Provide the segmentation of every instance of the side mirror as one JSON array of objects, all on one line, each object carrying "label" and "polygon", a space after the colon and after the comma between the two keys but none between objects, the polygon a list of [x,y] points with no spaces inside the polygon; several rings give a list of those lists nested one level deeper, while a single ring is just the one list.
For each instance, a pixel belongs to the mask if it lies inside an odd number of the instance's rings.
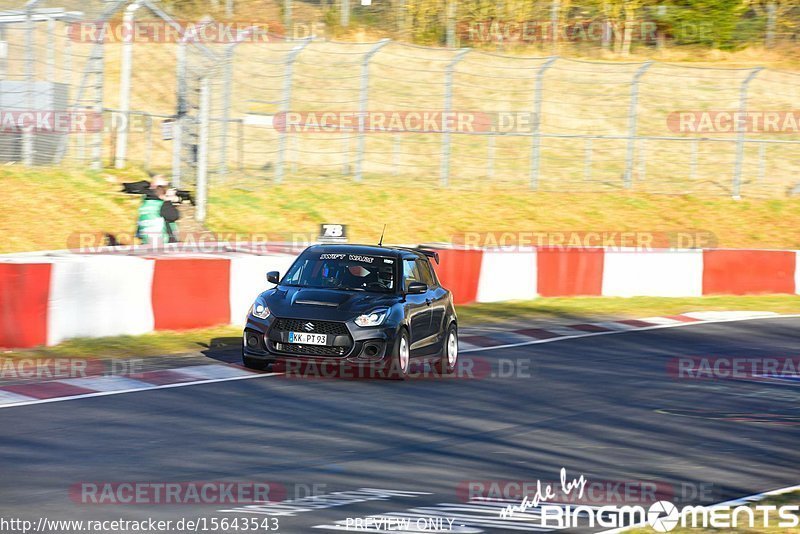
[{"label": "side mirror", "polygon": [[410,282],[407,291],[408,294],[418,294],[425,293],[428,289],[427,284],[420,282]]},{"label": "side mirror", "polygon": [[267,273],[267,281],[270,283],[274,284],[278,284],[279,282],[280,276],[278,271],[271,271]]}]

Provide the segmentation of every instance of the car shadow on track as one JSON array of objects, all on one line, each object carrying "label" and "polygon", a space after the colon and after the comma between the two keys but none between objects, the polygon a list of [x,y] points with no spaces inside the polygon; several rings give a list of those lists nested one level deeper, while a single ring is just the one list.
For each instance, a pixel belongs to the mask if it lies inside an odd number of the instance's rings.
[{"label": "car shadow on track", "polygon": [[200,352],[207,357],[220,362],[238,364],[242,363],[241,351],[242,341],[241,337],[224,337],[212,338],[208,344]]}]

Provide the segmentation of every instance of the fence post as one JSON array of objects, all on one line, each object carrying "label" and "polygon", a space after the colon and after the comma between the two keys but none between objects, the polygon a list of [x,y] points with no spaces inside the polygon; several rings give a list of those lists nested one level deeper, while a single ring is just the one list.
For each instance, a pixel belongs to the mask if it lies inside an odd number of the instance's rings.
[{"label": "fence post", "polygon": [[448,48],[456,48],[456,33],[457,7],[457,0],[446,0],[446,44]]},{"label": "fence post", "polygon": [[559,57],[555,56],[550,58],[538,69],[535,79],[534,102],[534,114],[532,128],[531,165],[530,170],[530,185],[531,189],[537,189],[538,185],[540,161],[540,153],[541,131],[540,133],[543,78],[546,70],[550,68]]},{"label": "fence post", "polygon": [[220,151],[220,160],[218,164],[218,174],[222,180],[225,178],[228,172],[227,155],[230,113],[232,82],[232,70],[234,50],[237,43],[233,43],[226,51],[223,57],[223,97],[222,106],[223,110],[221,142]]},{"label": "fence post", "polygon": [[292,0],[284,0],[284,39],[288,41],[292,40],[293,36],[296,35],[292,23]]},{"label": "fence post", "polygon": [[284,76],[283,95],[280,105],[281,112],[284,118],[284,126],[279,133],[279,148],[275,168],[275,179],[276,183],[280,183],[283,179],[286,144],[287,127],[286,122],[286,114],[288,113],[291,99],[292,79],[294,61],[299,54],[311,41],[307,40],[292,49],[287,56],[284,68]]},{"label": "fence post", "polygon": [[176,79],[177,83],[176,106],[176,114],[173,126],[172,179],[172,184],[176,187],[180,187],[182,180],[182,158],[184,125],[189,107],[187,101],[188,96],[187,71],[187,45],[196,39],[198,31],[206,26],[209,22],[205,22],[197,27],[192,27],[187,31],[182,33],[176,48]]},{"label": "fence post", "polygon": [[133,54],[133,40],[135,32],[133,28],[135,12],[141,5],[138,0],[126,7],[123,19],[123,38],[121,66],[119,102],[120,112],[125,121],[123,129],[118,132],[117,138],[115,160],[115,169],[124,169],[126,158],[128,133],[130,121],[130,101],[131,77]]},{"label": "fence post", "polygon": [[[456,66],[471,49],[465,48],[458,51],[446,67],[445,74],[445,96],[443,113],[443,117],[448,117],[452,108],[452,104],[453,90],[452,86],[454,71]],[[442,187],[447,187],[449,180],[450,138],[450,129],[447,120],[442,120],[442,145],[440,175],[440,183]]]},{"label": "fence post", "polygon": [[146,127],[145,136],[145,152],[144,167],[145,171],[149,171],[151,168],[152,140],[152,124],[153,122],[152,117],[149,113],[145,113],[145,123]]},{"label": "fence post", "polygon": [[[61,58],[63,64],[59,78],[62,83],[66,84],[69,88],[73,88],[72,51],[72,36],[70,30],[71,19],[65,19],[65,29],[61,46]],[[54,156],[53,163],[60,163],[73,145],[73,140],[77,135],[77,138],[83,140],[86,134],[85,129],[75,136],[63,136],[59,143],[57,150]],[[50,17],[48,23],[53,22],[53,27],[49,31],[53,39],[52,46],[55,47],[55,24],[56,20]],[[49,79],[56,80],[55,67],[55,55],[52,56],[53,65],[49,75]],[[69,111],[75,111],[75,106],[68,102],[67,107]],[[83,163],[83,157],[78,159]]]},{"label": "fence post", "polygon": [[139,1],[135,1],[126,8],[123,18],[123,28],[128,30],[124,32],[124,39],[122,47],[121,72],[119,103],[121,115],[124,119],[123,129],[117,133],[117,137],[114,166],[118,169],[124,168],[126,160],[128,134],[130,123],[130,98],[133,52],[133,37],[135,33],[133,29],[135,18],[135,12],[140,6]]},{"label": "fence post", "polygon": [[[5,54],[0,55],[0,77],[5,79],[7,75],[8,65],[8,53],[7,49]],[[0,23],[0,41],[7,42],[7,31],[5,23]]]},{"label": "fence post", "polygon": [[[99,117],[103,113],[104,91],[104,45],[106,34],[106,23],[123,4],[126,0],[114,0],[108,2],[109,5],[105,7],[99,20],[101,28],[99,34],[92,44],[91,52],[84,69],[84,74],[76,96],[72,101],[76,104],[82,102],[84,89],[89,92],[89,79],[94,79],[94,96],[92,100],[92,105],[84,109],[90,109]],[[98,170],[102,168],[103,131],[98,127],[91,137],[90,159],[92,170]]]},{"label": "fence post", "polygon": [[[92,56],[89,61],[93,62],[93,66],[95,77],[95,93],[93,110],[96,116],[101,116],[103,111],[104,93],[104,48],[103,44],[106,35],[104,26],[100,33],[100,43],[92,47]],[[100,170],[103,166],[102,160],[103,140],[103,133],[102,129],[99,129],[92,135],[90,153],[91,165],[92,170]]]},{"label": "fence post", "polygon": [[223,56],[223,100],[222,105],[223,109],[221,142],[220,153],[220,160],[218,166],[218,175],[224,179],[228,171],[227,156],[231,101],[234,55],[237,45],[259,28],[251,27],[241,32],[237,32],[235,41],[227,47]]},{"label": "fence post", "polygon": [[55,50],[56,46],[55,42],[56,20],[51,16],[47,16],[47,44],[48,48],[47,57],[47,79],[54,82],[56,78],[55,69]]},{"label": "fence post", "polygon": [[350,0],[340,0],[340,26],[345,27],[345,28],[349,26],[350,14]]},{"label": "fence post", "polygon": [[176,83],[177,87],[176,102],[176,116],[173,124],[172,147],[172,184],[176,187],[180,187],[182,178],[182,142],[183,118],[187,110],[186,97],[187,99],[186,74],[186,36],[185,34],[177,44],[176,49]]},{"label": "fence post", "polygon": [[638,106],[638,94],[639,80],[654,63],[651,61],[647,61],[640,67],[636,71],[631,82],[631,92],[629,113],[628,120],[628,133],[625,169],[624,178],[624,188],[632,188],[632,179],[635,149],[635,143],[637,132]]},{"label": "fence post", "polygon": [[746,118],[748,87],[750,83],[763,69],[763,67],[759,67],[752,70],[743,81],[740,90],[740,103],[738,119],[735,123],[737,133],[736,154],[733,181],[732,197],[737,200],[741,198],[740,194],[741,186],[741,180],[744,156],[744,150]]},{"label": "fence post", "polygon": [[72,87],[73,83],[72,45],[71,41],[72,39],[70,32],[69,23],[68,21],[65,30],[65,34],[62,57],[63,64],[62,81]]},{"label": "fence post", "polygon": [[207,193],[207,175],[209,127],[210,87],[208,75],[201,78],[199,109],[198,113],[199,117],[198,148],[197,160],[196,195],[196,202],[195,219],[199,222],[204,222],[206,215]]},{"label": "fence post", "polygon": [[363,161],[365,145],[365,120],[367,111],[368,99],[369,71],[369,64],[370,60],[379,49],[391,42],[391,39],[382,39],[368,50],[363,56],[360,83],[357,148],[356,158],[355,181],[360,182],[363,178]]},{"label": "fence post", "polygon": [[551,19],[550,23],[551,27],[552,49],[552,53],[556,54],[558,50],[560,9],[561,9],[560,0],[552,0],[550,11]]},{"label": "fence post", "polygon": [[[33,10],[38,0],[31,0],[25,4],[25,68],[26,90],[26,107],[29,112],[34,108],[35,60],[35,23],[33,17]],[[23,162],[25,166],[31,166],[33,163],[33,133],[31,128],[27,128],[23,130],[22,143],[22,150]]]}]

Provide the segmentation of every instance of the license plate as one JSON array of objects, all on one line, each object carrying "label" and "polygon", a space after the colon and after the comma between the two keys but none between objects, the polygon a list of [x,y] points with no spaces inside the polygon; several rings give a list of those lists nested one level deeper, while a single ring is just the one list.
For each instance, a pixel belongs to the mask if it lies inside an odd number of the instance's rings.
[{"label": "license plate", "polygon": [[297,344],[318,345],[327,345],[327,335],[321,334],[297,332],[289,332],[288,342]]}]

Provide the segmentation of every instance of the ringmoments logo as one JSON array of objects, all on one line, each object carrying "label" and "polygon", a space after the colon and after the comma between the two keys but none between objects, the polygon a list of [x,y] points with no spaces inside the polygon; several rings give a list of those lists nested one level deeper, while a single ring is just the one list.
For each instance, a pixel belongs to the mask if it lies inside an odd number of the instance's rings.
[{"label": "ringmoments logo", "polygon": [[584,504],[574,505],[554,504],[555,501],[582,502],[586,489],[590,482],[585,476],[569,479],[565,468],[561,468],[560,483],[544,483],[537,481],[532,495],[526,494],[519,504],[507,506],[500,511],[500,519],[509,519],[518,514],[528,513],[525,517],[536,519],[537,515],[529,513],[529,508],[538,510],[539,527],[553,529],[581,528],[590,527],[615,528],[635,525],[639,526],[648,525],[658,532],[669,532],[680,526],[684,528],[713,528],[717,529],[766,527],[795,528],[800,524],[800,505],[774,505],[758,504],[750,506],[733,506],[724,504],[709,506],[684,506],[680,509],[673,503],[667,500],[660,500],[649,505],[615,505],[593,506]]},{"label": "ringmoments logo", "polygon": [[[668,501],[658,501],[647,507],[640,505],[611,505],[598,507],[545,504],[540,505],[540,527],[562,529],[568,528],[591,527],[616,528],[633,525],[648,525],[658,532],[670,532],[679,526],[683,528],[712,528],[717,529],[769,527],[777,527],[782,529],[797,528],[800,523],[800,505],[788,505],[722,506],[685,506],[680,508]],[[504,510],[500,517],[513,517],[514,513]]]}]

